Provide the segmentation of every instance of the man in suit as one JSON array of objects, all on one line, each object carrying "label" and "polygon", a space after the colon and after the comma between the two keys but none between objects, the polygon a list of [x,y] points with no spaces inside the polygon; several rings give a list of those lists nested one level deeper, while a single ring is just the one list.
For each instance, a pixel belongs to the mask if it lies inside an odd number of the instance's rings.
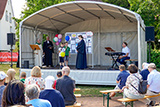
[{"label": "man in suit", "polygon": [[63,97],[65,102],[65,106],[70,105],[74,105],[72,104],[76,103],[76,98],[74,94],[75,86],[75,80],[73,80],[73,79],[69,77],[70,72],[70,68],[67,66],[66,66],[62,68],[62,71],[63,77],[57,80],[56,86],[56,90],[60,91]]}]

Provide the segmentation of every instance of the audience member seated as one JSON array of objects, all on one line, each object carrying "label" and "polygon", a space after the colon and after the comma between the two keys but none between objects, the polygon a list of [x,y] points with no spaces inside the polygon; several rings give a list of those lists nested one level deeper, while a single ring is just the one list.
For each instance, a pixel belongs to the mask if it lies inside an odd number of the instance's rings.
[{"label": "audience member seated", "polygon": [[50,102],[52,106],[53,107],[65,107],[64,100],[62,95],[58,90],[54,90],[52,87],[53,84],[55,79],[53,76],[49,76],[45,78],[45,90],[42,90],[40,93],[39,99],[40,98],[41,99],[45,99],[49,101],[50,101]]},{"label": "audience member seated", "polygon": [[[57,74],[57,79],[61,78],[62,76],[62,71],[58,71]],[[54,89],[56,89],[56,84],[57,80],[55,80],[53,86]]]},{"label": "audience member seated", "polygon": [[25,83],[26,87],[31,84],[37,84],[39,86],[40,90],[43,90],[45,87],[45,82],[43,78],[41,77],[42,73],[41,75],[41,71],[40,67],[36,66],[32,68],[31,72],[31,76],[25,79]]},{"label": "audience member seated", "polygon": [[2,71],[0,71],[0,107],[2,107],[2,100],[3,92],[5,88],[4,82],[6,77],[9,77]]},{"label": "audience member seated", "polygon": [[74,94],[75,84],[75,80],[71,79],[69,76],[70,72],[70,68],[67,66],[66,66],[62,68],[62,73],[63,77],[57,80],[56,87],[57,90],[60,91],[63,96],[65,103],[66,107],[68,105],[74,105],[72,104],[76,103],[76,98]]},{"label": "audience member seated", "polygon": [[[148,89],[146,95],[153,96],[151,95],[156,95],[160,93],[160,82],[159,84],[160,80],[160,74],[156,69],[156,65],[154,63],[150,63],[148,66],[148,69],[150,73],[149,74],[147,79],[148,83],[148,87],[147,85]],[[147,99],[149,101],[148,105],[151,106],[149,105],[154,106],[155,102],[157,98],[158,97]]]},{"label": "audience member seated", "polygon": [[21,72],[20,76],[20,80],[23,84],[25,81],[26,77],[26,73],[25,72]]},{"label": "audience member seated", "polygon": [[[124,65],[120,65],[119,68],[120,72],[121,71],[118,76],[116,80],[116,82],[119,84],[115,86],[117,87],[114,88],[114,90],[118,90],[119,88],[119,90],[123,88],[125,85],[127,78],[130,74],[125,70],[125,66]],[[114,95],[117,93],[113,92],[110,94],[110,97],[116,96]]]},{"label": "audience member seated", "polygon": [[37,107],[52,107],[49,101],[47,100],[41,99],[37,99],[39,98],[40,88],[37,86],[39,85],[33,84],[29,85],[26,87],[26,88],[25,92],[28,98],[29,98],[29,102],[28,100],[27,104],[32,104],[32,106]]},{"label": "audience member seated", "polygon": [[12,105],[14,106],[9,106],[12,107],[34,107],[30,105]]},{"label": "audience member seated", "polygon": [[18,80],[11,80],[6,87],[3,92],[2,105],[2,107],[6,107],[14,105],[25,105],[24,88],[25,90],[25,88],[22,82]]},{"label": "audience member seated", "polygon": [[124,96],[122,97],[126,98],[127,97],[133,99],[139,99],[144,97],[144,95],[140,94],[139,95],[138,88],[140,81],[139,79],[142,79],[142,76],[138,73],[138,69],[136,65],[132,64],[130,65],[129,65],[128,69],[130,73],[130,74],[127,79],[126,84],[127,85],[123,87],[122,90],[124,93],[123,92]]},{"label": "audience member seated", "polygon": [[10,81],[15,79],[15,77],[16,71],[13,69],[9,69],[7,72],[8,77],[5,79],[5,81],[4,85],[7,85]]},{"label": "audience member seated", "polygon": [[144,62],[142,65],[142,69],[143,68],[141,72],[140,73],[143,79],[143,80],[147,80],[148,75],[150,72],[148,70],[148,63]]}]

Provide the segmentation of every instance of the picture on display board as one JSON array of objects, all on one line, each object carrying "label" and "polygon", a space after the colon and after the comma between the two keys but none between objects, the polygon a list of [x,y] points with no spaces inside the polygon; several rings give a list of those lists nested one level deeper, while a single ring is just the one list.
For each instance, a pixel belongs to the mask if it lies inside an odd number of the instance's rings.
[{"label": "picture on display board", "polygon": [[[88,35],[88,34],[92,34],[94,33],[90,33],[86,34],[88,33],[86,32],[66,32],[65,35],[65,37],[68,36],[70,37],[70,40],[66,42],[68,42],[68,44],[69,48],[70,46],[70,53],[72,54],[76,54],[77,53],[76,48],[78,45],[78,44],[80,41],[78,38],[79,35],[82,35],[83,37],[84,42],[85,40],[86,48],[86,53],[87,53],[91,54],[92,52],[92,36],[94,35]],[[90,30],[89,32],[91,32]]]}]

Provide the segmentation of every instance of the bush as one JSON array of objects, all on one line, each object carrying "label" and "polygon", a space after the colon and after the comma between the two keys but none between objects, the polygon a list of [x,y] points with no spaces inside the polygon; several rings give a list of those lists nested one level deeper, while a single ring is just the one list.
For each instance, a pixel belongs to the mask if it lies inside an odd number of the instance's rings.
[{"label": "bush", "polygon": [[[155,49],[151,49],[151,62],[156,64],[157,68],[160,68],[160,50]],[[147,51],[147,62],[149,62],[149,48]]]}]

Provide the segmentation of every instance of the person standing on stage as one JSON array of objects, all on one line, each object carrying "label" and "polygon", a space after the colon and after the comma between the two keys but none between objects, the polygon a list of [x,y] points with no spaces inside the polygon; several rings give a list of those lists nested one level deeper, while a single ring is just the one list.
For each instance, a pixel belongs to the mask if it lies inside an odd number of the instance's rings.
[{"label": "person standing on stage", "polygon": [[83,37],[84,36],[80,35],[78,37],[80,41],[78,44],[77,48],[76,46],[77,51],[77,55],[76,66],[77,69],[82,69],[87,68],[87,64],[86,55],[86,47],[85,43],[83,39]]},{"label": "person standing on stage", "polygon": [[65,53],[64,43],[62,43],[60,44],[59,53],[59,58],[60,64],[59,62],[60,66],[60,68],[61,70],[64,66],[64,56],[61,55],[63,51]]},{"label": "person standing on stage", "polygon": [[125,55],[119,57],[118,61],[120,64],[124,64],[125,65],[126,64],[125,60],[130,59],[130,49],[126,46],[129,45],[125,42],[124,41],[122,45],[123,49],[122,47],[122,53],[125,53]]},{"label": "person standing on stage", "polygon": [[43,44],[43,54],[45,55],[44,62],[44,66],[45,64],[48,68],[49,64],[51,67],[53,66],[52,61],[53,45],[53,43],[49,40],[49,36],[47,36],[46,39],[47,39]]},{"label": "person standing on stage", "polygon": [[41,50],[36,50],[34,51],[35,57],[35,66],[40,66],[41,68],[42,64],[42,47],[40,41],[40,39],[37,39],[36,45],[38,45],[40,49]]},{"label": "person standing on stage", "polygon": [[70,57],[70,47],[68,47],[68,42],[65,42],[65,47],[64,45],[65,51],[65,55],[64,59],[65,61],[65,65],[68,66],[68,62]]}]

